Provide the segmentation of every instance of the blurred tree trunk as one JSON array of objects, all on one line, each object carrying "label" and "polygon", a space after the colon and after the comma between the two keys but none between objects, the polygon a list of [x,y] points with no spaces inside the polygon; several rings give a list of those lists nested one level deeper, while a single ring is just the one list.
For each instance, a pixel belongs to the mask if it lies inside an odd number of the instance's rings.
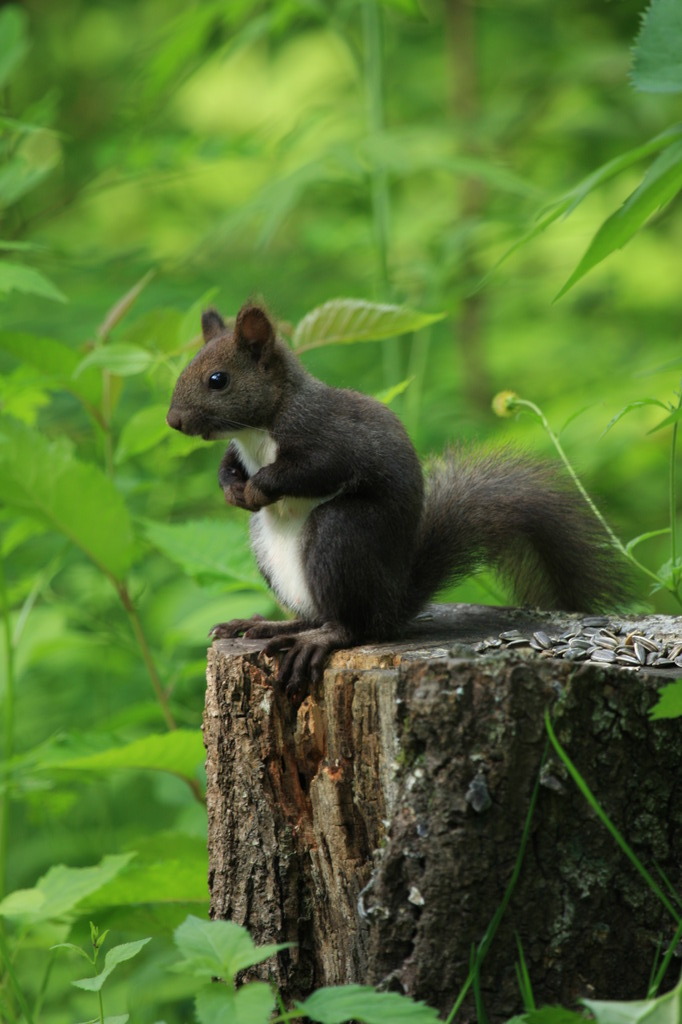
[{"label": "blurred tree trunk", "polygon": [[[454,341],[460,357],[464,393],[477,411],[489,411],[493,390],[486,358],[484,329],[485,307],[484,293],[478,290],[472,294],[470,290],[484,274],[476,255],[475,239],[476,227],[484,215],[487,197],[487,188],[480,179],[469,174],[458,177],[457,227],[463,231],[462,256],[453,285],[455,292],[460,294],[459,306],[454,323]],[[453,129],[456,134],[460,153],[466,156],[480,156],[480,123],[482,114],[479,82],[476,14],[473,0],[446,0],[446,36],[450,77],[450,106]]]},{"label": "blurred tree trunk", "polygon": [[[259,655],[256,642],[218,641],[210,651],[205,722],[212,915],[245,923],[259,942],[290,941],[296,945],[262,968],[288,998],[303,996],[319,985],[369,981],[403,991],[448,1012],[468,977],[472,948],[480,947],[520,861],[520,871],[507,908],[479,969],[479,992],[492,1019],[503,1020],[522,1008],[515,968],[520,940],[537,1002],[572,1004],[583,995],[609,999],[644,998],[657,948],[667,949],[676,921],[649,890],[592,811],[555,755],[546,757],[545,709],[551,708],[556,734],[645,865],[662,870],[673,885],[680,884],[682,858],[682,736],[678,722],[651,722],[646,715],[664,678],[608,667],[524,656],[513,650],[482,657],[455,643],[525,626],[516,611],[446,605],[410,642],[336,652],[319,687],[297,712],[272,688],[271,663]],[[522,859],[519,855],[531,800],[536,799]],[[470,992],[459,1021],[473,1016]],[[548,626],[536,617],[524,623],[528,629]]]}]

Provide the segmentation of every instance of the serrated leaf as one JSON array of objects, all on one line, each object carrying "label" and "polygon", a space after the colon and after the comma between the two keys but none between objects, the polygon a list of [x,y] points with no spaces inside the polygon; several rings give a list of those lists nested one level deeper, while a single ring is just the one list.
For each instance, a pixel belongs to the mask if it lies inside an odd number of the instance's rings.
[{"label": "serrated leaf", "polygon": [[146,407],[133,414],[122,429],[115,455],[115,464],[120,464],[131,457],[148,451],[170,435],[166,419],[168,404],[159,404]]},{"label": "serrated leaf", "polygon": [[142,949],[151,939],[148,937],[143,939],[121,944],[113,947],[106,953],[103,970],[96,976],[73,981],[70,983],[81,990],[99,992],[107,979],[118,965],[137,956]]},{"label": "serrated leaf", "polygon": [[4,87],[16,68],[20,65],[28,51],[28,39],[27,34],[28,18],[26,12],[17,4],[10,4],[0,9],[0,89]]},{"label": "serrated leaf", "polygon": [[197,729],[175,729],[166,733],[149,735],[121,746],[91,754],[50,763],[50,770],[57,768],[70,771],[107,772],[116,769],[129,769],[162,771],[194,780],[198,766],[204,763],[205,753],[201,731]]},{"label": "serrated leaf", "polygon": [[133,530],[128,509],[113,483],[99,467],[77,460],[69,444],[64,441],[51,442],[38,432],[7,418],[0,421],[0,497],[9,505],[39,517],[71,540],[102,570],[120,579],[131,565],[133,553]]},{"label": "serrated leaf", "polygon": [[640,91],[660,93],[682,92],[682,54],[680,48],[680,40],[682,36],[682,7],[678,0],[653,0],[643,17],[641,27],[634,45],[632,79],[634,87]]},{"label": "serrated leaf", "polygon": [[402,995],[392,992],[378,992],[369,986],[348,985],[344,986],[320,988],[304,1001],[295,1005],[298,1011],[320,1024],[343,1024],[351,1019],[363,1024],[384,1024],[389,1021],[393,1024],[435,1024],[441,1020],[436,1010],[421,1002],[416,1002]]},{"label": "serrated leaf", "polygon": [[202,990],[197,996],[195,1002],[196,1015],[199,1024],[268,1024],[275,1005],[275,998],[270,986],[263,982],[251,982],[236,990],[220,984],[214,984]]},{"label": "serrated leaf", "polygon": [[106,855],[99,864],[90,867],[72,868],[61,865],[52,866],[33,889],[18,890],[10,894],[0,902],[0,916],[23,919],[27,923],[36,923],[60,918],[70,913],[82,901],[117,875],[135,854]]},{"label": "serrated leaf", "polygon": [[307,351],[314,348],[334,344],[347,344],[384,339],[418,330],[427,325],[443,319],[445,313],[429,314],[415,311],[407,307],[375,303],[353,299],[335,299],[327,302],[308,313],[295,328],[292,340],[294,348],[298,351]]},{"label": "serrated leaf", "polygon": [[133,376],[143,372],[154,362],[154,356],[144,349],[130,344],[119,343],[98,345],[79,363],[74,373],[74,377],[78,377],[85,369],[92,367],[98,367],[118,376]]},{"label": "serrated leaf", "polygon": [[668,426],[672,425],[682,419],[682,406],[671,412],[671,413],[652,429],[648,431],[648,435],[654,433]]},{"label": "serrated leaf", "polygon": [[673,682],[663,687],[658,690],[659,696],[658,702],[649,709],[649,717],[653,720],[677,718],[682,716],[682,679]]},{"label": "serrated leaf", "polygon": [[618,412],[609,422],[602,433],[602,437],[621,419],[632,411],[650,405],[654,405],[665,409],[669,408],[662,401],[654,399],[642,399],[631,402]]},{"label": "serrated leaf", "polygon": [[203,978],[218,977],[231,980],[238,972],[261,962],[283,949],[289,948],[290,944],[274,944],[257,947],[246,929],[234,922],[218,920],[208,921],[191,915],[174,931],[174,941],[184,958],[176,969]]},{"label": "serrated leaf", "polygon": [[233,520],[201,519],[172,524],[145,521],[144,528],[149,541],[190,575],[202,581],[233,580],[232,585],[226,583],[226,589],[251,589],[264,592],[267,588],[257,569],[254,558],[249,546],[246,532]]},{"label": "serrated leaf", "polygon": [[641,183],[617,211],[601,225],[578,265],[556,297],[560,298],[591,269],[617,249],[622,248],[651,215],[674,198],[682,187],[682,142],[676,142],[661,154],[650,167]]},{"label": "serrated leaf", "polygon": [[40,272],[33,268],[7,261],[3,259],[0,263],[0,292],[8,293],[14,291],[36,295],[62,302],[67,302],[65,295],[47,278]]},{"label": "serrated leaf", "polygon": [[670,528],[664,528],[658,530],[647,532],[632,539],[626,544],[625,549],[628,553],[632,552],[636,546],[645,541],[652,538],[671,533]]}]

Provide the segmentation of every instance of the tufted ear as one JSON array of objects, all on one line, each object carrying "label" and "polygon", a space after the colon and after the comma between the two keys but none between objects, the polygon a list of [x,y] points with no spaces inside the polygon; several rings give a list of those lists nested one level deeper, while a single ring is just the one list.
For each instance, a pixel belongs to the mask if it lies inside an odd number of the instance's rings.
[{"label": "tufted ear", "polygon": [[211,308],[202,313],[201,321],[203,337],[205,343],[217,337],[226,331],[226,327],[225,323],[219,313],[215,309]]},{"label": "tufted ear", "polygon": [[275,330],[270,320],[264,310],[258,306],[246,303],[240,310],[237,316],[235,326],[235,337],[237,344],[249,350],[254,360],[259,361],[267,359],[274,345],[275,339]]}]

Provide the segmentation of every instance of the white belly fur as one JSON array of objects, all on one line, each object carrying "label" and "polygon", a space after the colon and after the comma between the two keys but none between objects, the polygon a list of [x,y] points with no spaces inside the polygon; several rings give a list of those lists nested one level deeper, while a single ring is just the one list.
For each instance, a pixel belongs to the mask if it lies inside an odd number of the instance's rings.
[{"label": "white belly fur", "polygon": [[[278,599],[285,606],[303,617],[317,617],[318,613],[306,580],[303,561],[302,536],[306,521],[311,511],[329,498],[306,499],[285,497],[253,514],[250,522],[251,544],[262,572],[267,576]],[[276,461],[277,445],[273,438],[264,431],[244,430],[235,436],[241,459],[250,476],[262,467]]]}]

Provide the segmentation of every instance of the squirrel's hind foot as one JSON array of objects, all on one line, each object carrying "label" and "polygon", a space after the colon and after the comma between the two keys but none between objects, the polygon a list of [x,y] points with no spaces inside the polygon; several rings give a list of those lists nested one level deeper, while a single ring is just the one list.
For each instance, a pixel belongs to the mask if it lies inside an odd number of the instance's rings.
[{"label": "squirrel's hind foot", "polygon": [[263,652],[270,656],[283,653],[276,679],[278,685],[285,690],[287,697],[296,705],[300,704],[309,691],[311,684],[316,684],[321,680],[328,656],[333,651],[351,644],[352,638],[348,631],[336,623],[327,623],[319,627],[305,630],[297,635],[290,632],[276,636],[266,645]]},{"label": "squirrel's hind foot", "polygon": [[209,637],[220,639],[242,637],[249,639],[268,638],[277,637],[281,634],[288,636],[311,628],[314,624],[307,620],[281,620],[277,621],[267,620],[261,615],[256,614],[249,619],[236,619],[214,625],[209,632]]}]

